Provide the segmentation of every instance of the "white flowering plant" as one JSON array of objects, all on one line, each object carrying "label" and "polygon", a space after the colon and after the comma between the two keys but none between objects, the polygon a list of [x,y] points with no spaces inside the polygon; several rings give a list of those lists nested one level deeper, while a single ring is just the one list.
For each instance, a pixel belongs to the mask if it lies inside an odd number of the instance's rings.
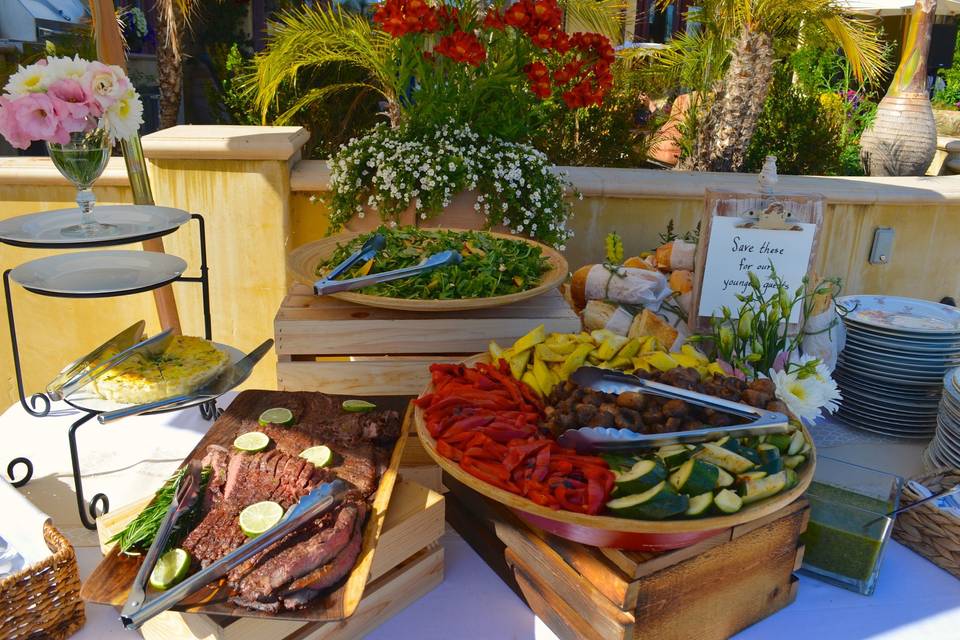
[{"label": "white flowering plant", "polygon": [[351,218],[377,213],[385,223],[396,225],[401,214],[413,207],[417,221],[438,215],[462,191],[477,193],[474,209],[486,217],[486,228],[504,224],[513,234],[527,236],[562,249],[573,233],[565,227],[570,214],[570,205],[564,195],[570,184],[563,176],[554,173],[546,156],[530,145],[477,134],[469,125],[448,123],[428,132],[413,133],[406,127],[391,128],[380,124],[364,137],[350,140],[328,161],[331,172],[330,182],[331,232],[339,231]]}]

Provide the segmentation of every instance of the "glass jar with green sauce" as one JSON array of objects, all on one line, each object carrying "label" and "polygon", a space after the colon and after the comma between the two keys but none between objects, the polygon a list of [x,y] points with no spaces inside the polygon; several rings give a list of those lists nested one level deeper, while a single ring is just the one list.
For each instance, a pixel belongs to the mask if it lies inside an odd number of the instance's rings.
[{"label": "glass jar with green sauce", "polygon": [[884,550],[893,528],[893,518],[884,515],[897,508],[903,481],[899,476],[822,456],[818,457],[814,480],[807,492],[811,507],[810,521],[801,539],[805,546],[802,572],[840,587],[870,596],[875,589]]}]

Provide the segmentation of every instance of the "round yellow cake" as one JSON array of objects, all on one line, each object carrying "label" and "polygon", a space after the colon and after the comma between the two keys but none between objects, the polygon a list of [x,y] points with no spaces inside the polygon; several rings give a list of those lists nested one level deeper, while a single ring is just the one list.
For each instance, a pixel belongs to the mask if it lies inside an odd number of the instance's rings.
[{"label": "round yellow cake", "polygon": [[219,374],[228,363],[228,355],[214,346],[211,342],[201,338],[188,336],[175,336],[162,352],[153,354],[135,354],[97,379],[95,383],[97,392],[105,399],[124,404],[141,404],[192,392]]}]

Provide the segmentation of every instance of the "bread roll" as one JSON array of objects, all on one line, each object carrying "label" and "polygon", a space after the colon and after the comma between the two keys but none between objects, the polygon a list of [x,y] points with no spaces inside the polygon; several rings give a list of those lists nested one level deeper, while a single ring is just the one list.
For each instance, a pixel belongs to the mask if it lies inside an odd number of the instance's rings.
[{"label": "bread roll", "polygon": [[677,270],[672,272],[668,279],[668,284],[673,291],[682,294],[692,291],[693,287],[693,273],[688,270]]},{"label": "bread roll", "polygon": [[696,245],[678,239],[660,246],[656,249],[655,259],[657,268],[663,271],[670,271],[683,270],[692,271],[694,268],[694,261]]},{"label": "bread roll", "polygon": [[588,331],[605,328],[607,323],[617,310],[616,306],[603,301],[591,300],[586,303],[581,315],[583,326]]},{"label": "bread roll", "polygon": [[605,300],[617,303],[628,304],[657,305],[669,294],[666,277],[658,271],[626,267],[617,268],[616,274],[612,274],[604,265],[595,264],[582,267],[573,274],[571,285],[571,297],[577,309],[582,311],[588,300]]}]

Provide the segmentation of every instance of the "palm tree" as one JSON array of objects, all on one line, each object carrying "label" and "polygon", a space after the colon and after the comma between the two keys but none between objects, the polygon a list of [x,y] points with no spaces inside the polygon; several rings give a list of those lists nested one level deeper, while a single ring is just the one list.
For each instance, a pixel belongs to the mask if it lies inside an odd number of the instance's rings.
[{"label": "palm tree", "polygon": [[884,70],[883,45],[873,24],[862,18],[843,14],[834,0],[703,0],[694,20],[704,26],[701,34],[676,38],[656,60],[659,72],[696,81],[692,87],[702,96],[695,116],[697,121],[695,142],[684,168],[702,171],[737,171],[741,169],[773,78],[776,43],[782,39],[802,37],[804,41],[828,42],[842,48],[858,79],[878,77]]},{"label": "palm tree", "polygon": [[168,128],[177,124],[182,91],[182,39],[185,31],[189,26],[189,21],[197,5],[198,0],[155,0],[157,27],[157,45],[156,49],[158,73],[158,81],[160,89],[160,109],[159,120],[160,128]]},{"label": "palm tree", "polygon": [[937,146],[937,131],[927,88],[927,62],[936,10],[936,0],[917,0],[912,11],[900,63],[888,91],[878,106],[876,119],[861,137],[861,157],[869,175],[882,176],[923,175],[933,159]]}]

